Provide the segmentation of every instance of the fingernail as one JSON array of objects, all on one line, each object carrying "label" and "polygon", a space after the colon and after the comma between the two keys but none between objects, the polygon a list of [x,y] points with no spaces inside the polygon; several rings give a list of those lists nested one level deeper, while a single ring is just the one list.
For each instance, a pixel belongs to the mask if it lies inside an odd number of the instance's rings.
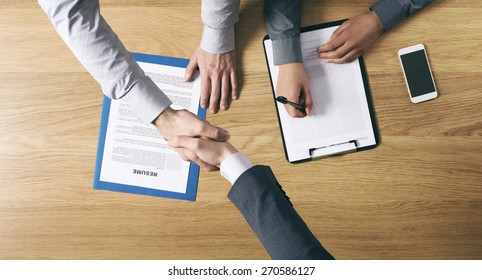
[{"label": "fingernail", "polygon": [[226,110],[227,108],[226,104],[222,104],[221,107],[222,110]]},{"label": "fingernail", "polygon": [[237,98],[238,100],[238,96],[237,95],[233,95],[232,98],[236,100]]}]

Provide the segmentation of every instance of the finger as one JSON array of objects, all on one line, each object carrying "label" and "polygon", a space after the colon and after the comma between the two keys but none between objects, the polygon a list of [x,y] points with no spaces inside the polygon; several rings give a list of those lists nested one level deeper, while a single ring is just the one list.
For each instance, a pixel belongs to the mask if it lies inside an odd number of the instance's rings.
[{"label": "finger", "polygon": [[341,24],[332,34],[330,37],[330,41],[331,40],[339,35],[349,26],[350,22],[350,20],[347,20]]},{"label": "finger", "polygon": [[312,116],[312,107],[313,105],[311,93],[311,89],[309,85],[308,83],[308,85],[304,85],[302,86],[302,90],[304,102],[305,109],[306,115],[311,116]]},{"label": "finger", "polygon": [[176,149],[176,150],[181,158],[182,160],[186,161],[190,161],[188,156],[184,153],[183,149]]},{"label": "finger", "polygon": [[296,118],[302,118],[306,116],[306,113],[290,105],[284,105],[285,108],[287,112],[291,117]]},{"label": "finger", "polygon": [[180,149],[184,149],[187,148],[192,150],[192,144],[193,146],[195,142],[194,141],[198,138],[194,138],[189,136],[173,136],[168,142],[168,146],[172,148]]},{"label": "finger", "polygon": [[211,77],[211,89],[210,104],[209,106],[211,113],[217,113],[218,109],[220,93],[220,87],[221,81],[220,77],[216,75]]},{"label": "finger", "polygon": [[211,165],[207,163],[201,167],[207,172],[217,171],[220,169],[217,166]]},{"label": "finger", "polygon": [[230,73],[231,89],[231,96],[233,100],[234,100],[238,99],[239,95],[238,94],[238,86],[237,75],[237,71],[236,69],[232,69],[234,70]]},{"label": "finger", "polygon": [[210,94],[209,96],[211,86],[211,82],[209,77],[205,74],[201,75],[201,95],[200,100],[201,106],[204,110],[205,109],[208,107],[209,99]]},{"label": "finger", "polygon": [[[189,118],[189,123],[185,124],[184,133],[182,134],[191,137],[204,137],[209,138],[216,141],[220,141],[224,142],[230,139],[230,135],[229,132],[222,128],[212,125],[208,122],[195,117],[193,118]],[[176,137],[171,137],[168,141],[172,141]],[[171,147],[176,147],[180,145],[178,144]],[[179,142],[168,142],[171,143],[177,143]],[[191,114],[193,113],[188,113]]]},{"label": "finger", "polygon": [[190,161],[193,162],[197,164],[206,171],[209,171],[207,172],[218,170],[218,168],[217,167],[205,162],[196,155],[196,153],[188,149],[187,149],[180,148],[176,149],[181,156],[181,152],[188,160],[186,161]]},{"label": "finger", "polygon": [[221,96],[220,107],[222,110],[226,110],[228,107],[229,89],[229,77],[228,75],[224,75],[221,81]]},{"label": "finger", "polygon": [[321,57],[326,60],[337,59],[339,59],[343,57],[353,50],[353,47],[347,42],[335,50],[327,52],[320,54],[320,58]]},{"label": "finger", "polygon": [[167,143],[171,147],[176,148],[176,150],[183,160],[195,162],[197,164],[206,171],[212,171],[219,170],[219,168],[204,161],[198,157],[195,151],[202,149],[202,140],[199,138],[194,138],[186,136],[177,136]]},{"label": "finger", "polygon": [[202,121],[201,125],[197,127],[199,127],[198,135],[196,136],[209,138],[216,141],[221,141],[223,142],[229,140],[230,136],[229,132],[224,129],[217,126],[212,125],[206,121]]},{"label": "finger", "polygon": [[197,56],[193,56],[189,62],[188,66],[187,66],[185,71],[184,82],[186,82],[191,81],[195,72],[198,67],[197,60]]},{"label": "finger", "polygon": [[317,49],[318,53],[322,54],[322,53],[334,50],[341,46],[345,43],[343,36],[338,35],[338,36],[334,38],[328,42],[323,45],[322,45]]},{"label": "finger", "polygon": [[361,52],[355,49],[354,49],[344,56],[340,58],[336,59],[325,60],[325,62],[329,63],[340,64],[348,63],[353,61],[358,58],[361,54]]}]

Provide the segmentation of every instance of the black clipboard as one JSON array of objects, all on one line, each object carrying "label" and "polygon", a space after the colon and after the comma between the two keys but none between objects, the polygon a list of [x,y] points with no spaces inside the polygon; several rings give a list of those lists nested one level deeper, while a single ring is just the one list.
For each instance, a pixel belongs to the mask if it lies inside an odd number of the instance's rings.
[{"label": "black clipboard", "polygon": [[[352,63],[359,66],[359,72],[361,75],[356,77],[356,83],[360,83],[358,87],[360,92],[358,96],[361,100],[361,110],[366,112],[363,114],[365,121],[371,123],[365,126],[365,131],[371,132],[369,141],[365,142],[364,137],[351,139],[347,135],[346,139],[334,141],[333,143],[328,142],[321,145],[313,144],[313,147],[308,146],[302,148],[302,152],[294,156],[290,149],[293,149],[293,139],[285,139],[285,134],[286,130],[290,130],[287,123],[291,121],[286,118],[280,111],[284,109],[276,101],[276,95],[275,91],[276,85],[276,80],[274,80],[273,75],[276,66],[272,63],[272,56],[270,57],[268,53],[268,49],[272,42],[267,34],[263,40],[263,47],[272,89],[273,99],[275,104],[286,160],[291,163],[300,163],[326,157],[371,149],[379,145],[380,141],[379,131],[377,126],[375,113],[371,97],[369,85],[364,63],[362,55]],[[309,36],[309,32],[321,30],[338,26],[342,24],[345,20],[330,22],[301,28],[302,49],[304,45],[303,36]],[[365,94],[363,100],[362,88]],[[307,69],[304,60],[305,72]],[[314,93],[312,87],[312,97]],[[314,107],[318,105],[315,102]]]}]

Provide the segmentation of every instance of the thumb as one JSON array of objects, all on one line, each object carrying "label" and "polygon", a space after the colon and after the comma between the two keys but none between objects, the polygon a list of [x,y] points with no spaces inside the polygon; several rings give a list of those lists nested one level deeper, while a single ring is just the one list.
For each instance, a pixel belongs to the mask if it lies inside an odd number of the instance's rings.
[{"label": "thumb", "polygon": [[192,80],[194,74],[198,66],[197,60],[197,56],[193,56],[190,61],[185,71],[184,82],[188,82]]},{"label": "thumb", "polygon": [[198,134],[200,137],[204,137],[212,139],[212,140],[221,141],[223,142],[229,140],[230,136],[229,132],[222,128],[212,125],[208,122],[204,120],[200,130]]},{"label": "thumb", "polygon": [[178,148],[184,149],[188,149],[193,150],[192,148],[197,144],[195,143],[198,138],[195,138],[187,136],[174,136],[176,137],[172,137],[168,142],[168,146],[169,146],[172,148],[180,149]]},{"label": "thumb", "polygon": [[306,113],[308,116],[312,116],[312,109],[313,103],[311,94],[311,90],[309,85],[305,85],[302,89],[305,108]]},{"label": "thumb", "polygon": [[181,148],[182,146],[182,137],[185,137],[183,136],[175,136],[168,140],[168,146],[172,148]]},{"label": "thumb", "polygon": [[306,115],[303,112],[296,108],[292,106],[286,104],[284,106],[289,116],[291,116],[293,118],[302,118]]}]

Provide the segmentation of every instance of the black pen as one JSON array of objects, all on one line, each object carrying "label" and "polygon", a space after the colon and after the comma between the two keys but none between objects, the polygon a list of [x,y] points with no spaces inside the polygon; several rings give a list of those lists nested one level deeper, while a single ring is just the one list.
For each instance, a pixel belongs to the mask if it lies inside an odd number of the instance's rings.
[{"label": "black pen", "polygon": [[287,104],[292,106],[304,112],[305,108],[303,105],[296,103],[290,101],[286,98],[282,96],[279,96],[275,99],[279,102],[283,104]]}]

